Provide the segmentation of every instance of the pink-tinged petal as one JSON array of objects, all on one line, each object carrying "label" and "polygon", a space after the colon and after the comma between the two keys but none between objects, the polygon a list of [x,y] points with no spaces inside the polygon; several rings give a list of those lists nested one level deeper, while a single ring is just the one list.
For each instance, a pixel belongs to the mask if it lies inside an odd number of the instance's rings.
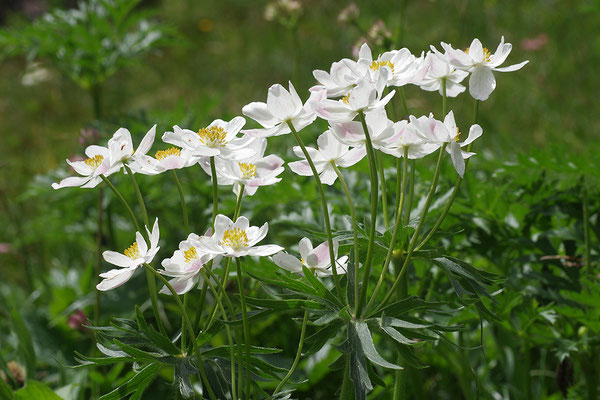
[{"label": "pink-tinged petal", "polygon": [[203,252],[211,254],[224,254],[225,252],[224,248],[216,243],[212,238],[201,237],[196,244],[196,247]]},{"label": "pink-tinged petal", "polygon": [[299,251],[301,256],[305,261],[311,252],[312,252],[313,248],[311,241],[307,238],[305,237],[300,240],[299,245]]},{"label": "pink-tinged petal", "polygon": [[284,164],[284,160],[280,157],[272,154],[254,163],[257,167],[257,168],[269,170],[271,171],[279,168]]},{"label": "pink-tinged petal", "polygon": [[470,78],[469,83],[469,91],[472,97],[478,100],[484,101],[488,99],[489,95],[492,93],[496,86],[496,82],[492,72],[488,67],[482,66],[477,66],[473,71]]},{"label": "pink-tinged petal", "polygon": [[465,170],[465,164],[460,147],[459,143],[452,141],[448,146],[447,151],[450,153],[453,164],[459,176],[462,178],[464,174]]},{"label": "pink-tinged petal", "polygon": [[304,161],[298,161],[289,163],[288,165],[293,172],[299,175],[304,176],[312,176],[313,174],[311,169],[307,161],[303,160]]},{"label": "pink-tinged petal", "polygon": [[155,124],[147,133],[142,140],[140,144],[136,150],[135,151],[134,156],[138,156],[142,154],[146,154],[150,149],[153,143],[155,138],[156,130],[157,125]]},{"label": "pink-tinged petal", "polygon": [[336,164],[341,167],[346,168],[351,166],[359,162],[365,157],[366,153],[366,146],[361,146],[363,147],[354,148],[350,150],[341,157],[336,160]]},{"label": "pink-tinged petal", "polygon": [[274,255],[272,259],[275,264],[280,267],[291,272],[298,273],[302,271],[302,263],[295,257],[284,252],[279,252]]},{"label": "pink-tinged petal", "polygon": [[329,247],[328,242],[326,241],[317,246],[308,256],[306,259],[307,264],[314,268],[324,268],[330,264]]},{"label": "pink-tinged petal", "polygon": [[[193,289],[196,284],[198,280],[198,274],[188,278],[176,278],[169,281],[170,284],[178,295],[181,295],[186,293]],[[172,295],[172,294],[168,287],[166,285],[158,292],[162,294]]]},{"label": "pink-tinged petal", "polygon": [[88,177],[68,177],[58,182],[60,183],[52,183],[52,188],[55,189],[60,189],[66,187],[71,187],[80,186],[86,182],[87,182],[91,179]]},{"label": "pink-tinged petal", "polygon": [[280,246],[276,245],[264,245],[260,246],[253,247],[244,252],[248,255],[255,256],[269,256],[284,250],[284,248]]},{"label": "pink-tinged petal", "polygon": [[316,120],[317,116],[313,111],[308,112],[302,111],[298,115],[291,119],[290,123],[291,122],[297,132],[299,132],[306,127]]},{"label": "pink-tinged petal", "polygon": [[274,116],[268,108],[267,104],[262,102],[253,102],[248,104],[242,108],[242,113],[246,116],[253,119],[266,128],[272,128],[279,122]]},{"label": "pink-tinged petal", "polygon": [[87,176],[92,174],[94,170],[95,169],[91,167],[84,162],[86,161],[72,161],[66,158],[66,162],[77,174]]},{"label": "pink-tinged petal", "polygon": [[122,285],[130,279],[135,272],[135,268],[128,268],[124,269],[114,269],[100,275],[100,277],[105,278],[95,287],[101,291],[105,291],[113,289],[118,287]]},{"label": "pink-tinged petal", "polygon": [[495,68],[493,68],[494,71],[503,72],[510,72],[515,71],[520,69],[530,61],[527,60],[517,64],[505,67]]},{"label": "pink-tinged petal", "polygon": [[333,168],[330,164],[326,164],[323,169],[319,176],[322,184],[325,184],[330,186],[334,184],[337,178],[337,174],[335,172]]},{"label": "pink-tinged petal", "polygon": [[351,146],[355,146],[364,144],[366,137],[365,139],[363,128],[360,122],[352,121],[353,122],[337,123],[332,126],[331,131],[340,142]]},{"label": "pink-tinged petal", "polygon": [[274,84],[269,88],[267,98],[267,106],[269,110],[277,120],[284,121],[295,114],[295,107],[290,94],[281,84]]},{"label": "pink-tinged petal", "polygon": [[116,265],[120,267],[126,268],[131,266],[133,260],[123,254],[113,251],[107,250],[102,253],[104,260],[111,264]]},{"label": "pink-tinged petal", "polygon": [[221,240],[225,231],[232,228],[234,224],[233,221],[223,214],[220,214],[216,216],[214,224],[215,232],[216,233],[212,236],[218,240]]},{"label": "pink-tinged petal", "polygon": [[482,128],[477,124],[473,124],[470,128],[468,136],[466,140],[459,144],[462,147],[469,144],[478,138],[482,135]]},{"label": "pink-tinged petal", "polygon": [[87,182],[87,183],[81,186],[81,188],[92,188],[96,187],[100,182],[101,184],[101,178],[99,177],[95,177],[91,179]]}]

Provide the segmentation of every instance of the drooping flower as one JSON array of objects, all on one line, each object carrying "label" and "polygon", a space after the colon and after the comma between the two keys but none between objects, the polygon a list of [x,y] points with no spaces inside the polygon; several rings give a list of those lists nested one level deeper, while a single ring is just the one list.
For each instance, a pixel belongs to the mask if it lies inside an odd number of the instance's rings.
[{"label": "drooping flower", "polygon": [[85,188],[92,188],[98,185],[102,180],[100,175],[107,176],[115,172],[118,168],[111,168],[110,152],[108,148],[95,145],[91,145],[86,148],[85,153],[88,158],[82,161],[74,161],[66,160],[67,164],[71,166],[80,176],[67,177],[58,183],[53,183],[52,186],[55,189],[78,186]]},{"label": "drooping flower", "polygon": [[[331,266],[331,261],[329,251],[329,246],[327,241],[318,245],[315,249],[309,239],[305,237],[299,243],[299,251],[301,258],[299,259],[285,252],[280,252],[274,255],[272,259],[275,264],[282,268],[295,273],[303,274],[302,269],[302,264],[319,277],[331,276],[333,273]],[[336,259],[335,265],[337,274],[346,274],[348,257],[344,256],[337,258],[338,250],[338,242],[334,240],[333,245],[334,258]]]},{"label": "drooping flower", "polygon": [[421,89],[428,91],[437,91],[443,96],[443,87],[442,82],[445,81],[446,85],[446,95],[449,97],[455,97],[464,92],[466,88],[460,84],[468,75],[469,73],[463,70],[457,68],[450,64],[450,61],[447,56],[438,52],[426,54],[425,62],[429,67],[425,76],[417,83]]},{"label": "drooping flower", "polygon": [[201,237],[197,243],[197,248],[203,252],[211,254],[222,255],[228,257],[240,257],[248,255],[253,256],[268,256],[284,249],[280,246],[276,245],[267,245],[255,246],[266,236],[268,229],[268,223],[263,224],[260,228],[249,225],[249,221],[246,217],[242,216],[237,219],[235,223],[225,215],[219,214],[215,219],[215,233],[210,237]]},{"label": "drooping flower", "polygon": [[[344,168],[352,166],[361,160],[366,154],[366,150],[365,146],[349,149],[349,146],[339,142],[331,132],[327,130],[317,138],[318,150],[311,147],[306,148],[314,164],[315,168],[319,174],[320,179],[323,184],[331,185],[337,180],[337,175],[332,164]],[[289,164],[290,169],[297,174],[303,176],[312,176],[312,171],[306,159],[300,161],[296,161]],[[305,158],[304,154],[299,146],[294,146],[293,151],[298,157]]]},{"label": "drooping flower", "polygon": [[442,42],[441,44],[452,64],[458,68],[471,73],[469,81],[469,91],[472,97],[482,101],[486,100],[495,88],[496,82],[492,71],[503,72],[509,72],[518,70],[528,63],[528,60],[506,67],[498,67],[505,61],[512,49],[511,43],[504,43],[504,37],[502,36],[501,41],[493,55],[488,49],[483,47],[481,42],[476,37],[465,51],[454,49],[448,44]]},{"label": "drooping flower", "polygon": [[176,125],[173,132],[167,132],[163,135],[162,140],[167,143],[177,146],[190,151],[193,156],[198,157],[207,157],[218,156],[224,158],[237,159],[252,156],[251,152],[246,148],[253,139],[249,137],[236,137],[245,123],[245,118],[238,116],[227,122],[220,119],[214,120],[208,127],[203,128],[196,132],[188,129],[183,129]]},{"label": "drooping flower", "polygon": [[132,138],[130,132],[125,128],[119,128],[108,142],[108,148],[110,151],[111,169],[115,168],[117,170],[130,161],[135,160],[146,154],[149,150],[154,142],[156,130],[156,123],[146,134],[142,140],[138,148],[134,150]]},{"label": "drooping flower", "polygon": [[146,226],[145,228],[149,237],[150,247],[140,232],[136,232],[136,240],[130,247],[125,250],[123,254],[113,251],[103,251],[103,258],[109,263],[115,265],[120,268],[110,270],[99,275],[103,280],[96,286],[98,290],[105,291],[113,289],[120,286],[129,280],[137,268],[145,264],[151,263],[154,257],[160,248],[158,245],[159,238],[159,234],[158,218],[156,218],[151,233]]},{"label": "drooping flower", "polygon": [[[177,294],[183,294],[193,289],[202,278],[200,272],[203,267],[207,262],[216,257],[216,255],[202,252],[197,246],[197,242],[201,239],[196,233],[191,233],[186,240],[180,242],[179,246],[179,250],[176,250],[171,258],[164,259],[161,264],[165,270],[158,271],[162,274],[174,278],[169,282]],[[172,294],[166,286],[161,289],[160,293],[167,294]]]},{"label": "drooping flower", "polygon": [[288,122],[292,124],[295,130],[298,131],[311,124],[317,117],[308,106],[302,104],[302,102],[291,82],[289,82],[289,91],[279,84],[274,84],[269,88],[266,103],[260,102],[253,102],[247,105],[242,108],[242,113],[258,122],[264,128],[243,130],[243,133],[253,137],[259,137],[263,138],[287,134],[291,132]]}]

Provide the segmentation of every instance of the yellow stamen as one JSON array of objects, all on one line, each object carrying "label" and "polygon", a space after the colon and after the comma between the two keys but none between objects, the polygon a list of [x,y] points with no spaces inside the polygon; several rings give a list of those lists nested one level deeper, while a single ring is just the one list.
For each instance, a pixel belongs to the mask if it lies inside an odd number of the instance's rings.
[{"label": "yellow stamen", "polygon": [[124,251],[124,254],[131,259],[134,260],[140,257],[140,254],[137,242],[134,242],[131,246]]},{"label": "yellow stamen", "polygon": [[239,165],[241,171],[244,179],[255,177],[257,172],[257,168],[254,164],[248,163],[244,163],[240,162]]},{"label": "yellow stamen", "polygon": [[190,247],[188,250],[184,251],[184,257],[186,262],[188,262],[188,263],[198,259],[198,255],[196,250],[195,247]]},{"label": "yellow stamen", "polygon": [[[489,50],[487,48],[483,48],[483,55],[484,53],[483,61],[488,62],[490,61],[491,54]],[[469,46],[465,51],[465,53],[469,54],[469,48],[470,50]]]},{"label": "yellow stamen", "polygon": [[458,142],[459,138],[459,137],[461,133],[458,127],[456,127],[457,134],[454,138],[454,140]]},{"label": "yellow stamen", "polygon": [[349,104],[349,100],[350,94],[348,94],[342,98],[343,103],[348,104]]},{"label": "yellow stamen", "polygon": [[89,158],[84,161],[86,165],[91,166],[89,167],[95,168],[99,167],[102,163],[104,159],[105,158],[101,155],[96,155],[95,157]]},{"label": "yellow stamen", "polygon": [[160,150],[156,152],[155,157],[157,160],[161,160],[171,155],[181,156],[180,155],[180,149],[175,147],[172,147],[166,150]]},{"label": "yellow stamen", "polygon": [[374,71],[386,66],[393,70],[394,66],[395,65],[388,60],[386,61],[373,61],[370,66],[370,69]]},{"label": "yellow stamen", "polygon": [[215,147],[224,147],[227,143],[225,139],[227,132],[220,127],[214,126],[215,127],[201,128],[197,133],[202,143],[208,146]]},{"label": "yellow stamen", "polygon": [[248,240],[247,235],[245,231],[239,228],[234,228],[225,231],[223,236],[222,243],[223,245],[228,246],[233,248],[237,248],[246,247],[248,244]]}]

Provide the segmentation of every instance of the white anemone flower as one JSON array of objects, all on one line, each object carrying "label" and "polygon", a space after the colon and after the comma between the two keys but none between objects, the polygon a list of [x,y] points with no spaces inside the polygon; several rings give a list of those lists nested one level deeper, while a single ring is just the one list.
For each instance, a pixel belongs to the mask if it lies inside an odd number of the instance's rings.
[{"label": "white anemone flower", "polygon": [[343,59],[332,64],[329,72],[321,70],[314,70],[313,75],[319,84],[309,89],[313,92],[322,89],[326,89],[327,93],[327,97],[338,97],[346,95],[358,81],[355,70],[356,66],[356,62],[349,59]]},{"label": "white anemone flower", "polygon": [[453,111],[450,111],[446,116],[443,122],[434,119],[433,116],[417,119],[410,115],[411,123],[416,128],[416,132],[429,143],[442,145],[443,143],[447,143],[446,151],[450,154],[454,166],[461,179],[464,175],[465,169],[465,164],[464,160],[474,155],[475,153],[463,151],[461,148],[468,145],[482,135],[482,128],[477,124],[470,126],[468,137],[463,142],[459,142],[460,135],[461,133],[455,122]]},{"label": "white anemone flower", "polygon": [[249,226],[249,221],[246,217],[242,216],[237,219],[235,223],[225,215],[220,214],[216,216],[214,225],[215,231],[211,237],[201,237],[197,243],[197,248],[203,252],[211,254],[222,255],[227,257],[258,256],[270,256],[284,249],[280,246],[276,245],[266,245],[256,246],[266,235],[268,231],[268,223],[263,224],[260,228],[253,226]]},{"label": "white anemone flower", "polygon": [[465,86],[460,84],[470,73],[452,66],[447,56],[438,52],[432,53],[431,52],[426,55],[425,62],[429,67],[425,76],[417,83],[422,90],[429,91],[438,91],[443,97],[443,87],[442,82],[446,81],[446,95],[449,97],[455,97],[466,90]]},{"label": "white anemone flower", "polygon": [[185,149],[180,149],[176,147],[171,147],[165,150],[160,150],[155,153],[155,157],[144,155],[134,160],[131,164],[131,168],[133,172],[149,175],[155,175],[170,170],[186,168],[193,165],[198,162],[199,158],[192,155],[192,151]]},{"label": "white anemone flower", "polygon": [[[299,259],[285,252],[279,252],[272,257],[273,262],[280,267],[286,270],[303,275],[302,266],[304,266],[316,275],[320,277],[331,276],[333,273],[331,266],[331,261],[329,251],[329,246],[327,241],[314,248],[310,240],[305,237],[299,243],[299,251],[301,258]],[[338,249],[338,242],[334,240],[333,245],[334,258],[336,259],[335,264],[337,274],[344,274],[347,270],[348,256],[343,256],[337,259]]]},{"label": "white anemone flower", "polygon": [[287,122],[292,124],[294,128],[297,132],[309,125],[317,118],[309,106],[303,104],[293,85],[289,81],[289,91],[279,84],[275,84],[270,87],[268,91],[266,103],[260,102],[253,102],[242,107],[242,113],[258,122],[264,128],[243,130],[243,133],[252,137],[258,137],[263,138],[287,134],[291,132]]},{"label": "white anemone flower", "polygon": [[133,142],[130,132],[125,128],[119,128],[108,142],[108,147],[110,151],[111,165],[111,169],[114,168],[118,169],[132,160],[135,160],[145,155],[149,150],[154,142],[156,130],[156,123],[146,134],[142,140],[138,148],[134,150]]},{"label": "white anemone flower", "polygon": [[[366,154],[366,149],[364,146],[351,149],[346,145],[337,140],[330,130],[327,130],[317,138],[318,150],[311,147],[306,148],[314,164],[315,168],[319,174],[320,179],[323,184],[332,185],[336,181],[337,177],[333,164],[340,167],[349,167],[359,162]],[[297,174],[303,176],[312,176],[313,174],[308,162],[305,159],[300,161],[296,161],[289,164],[290,169]],[[299,146],[294,146],[293,151],[298,157],[305,158],[304,154]]]},{"label": "white anemone flower", "polygon": [[[193,289],[199,281],[203,281],[200,272],[204,265],[209,261],[215,257],[215,255],[202,252],[197,246],[197,242],[201,239],[196,233],[191,233],[186,240],[180,242],[179,246],[179,250],[176,250],[171,258],[164,259],[161,264],[165,270],[158,271],[162,274],[174,278],[169,282],[177,294],[184,294]],[[166,286],[161,289],[160,293],[167,294],[172,294]]]},{"label": "white anemone flower", "polygon": [[[407,122],[405,121],[393,122],[388,119],[384,108],[374,110],[365,114],[365,121],[368,128],[373,148],[378,149],[383,147],[387,147],[397,139]],[[331,130],[334,136],[342,143],[350,146],[357,147],[364,146],[366,142],[366,136],[361,122],[355,121],[350,122],[336,123],[332,125]]]},{"label": "white anemone flower", "polygon": [[94,145],[86,147],[85,154],[88,158],[82,161],[74,161],[66,160],[67,164],[71,166],[80,176],[67,177],[58,183],[53,183],[52,187],[56,189],[79,186],[83,188],[92,188],[98,185],[102,180],[100,175],[108,176],[119,168],[110,169],[110,151],[105,147]]},{"label": "white anemone flower", "polygon": [[458,68],[471,73],[469,81],[469,91],[472,97],[482,101],[486,100],[496,87],[496,82],[492,71],[503,72],[515,71],[520,69],[529,62],[527,60],[517,64],[505,67],[498,67],[505,61],[512,49],[511,43],[504,43],[504,37],[502,36],[501,41],[493,55],[488,49],[483,47],[481,42],[476,37],[465,51],[454,49],[448,44],[442,42],[441,44],[452,64]]},{"label": "white anemone flower", "polygon": [[[405,121],[400,121],[402,124],[397,123],[398,135],[394,136],[394,140],[389,141],[385,146],[380,147],[380,150],[385,153],[399,158],[404,157],[405,150],[408,159],[420,159],[436,151],[441,145],[440,143],[433,143],[426,141],[423,137],[419,135],[414,125]],[[424,119],[428,117],[420,117]]]},{"label": "white anemone flower", "polygon": [[239,115],[228,122],[218,119],[212,122],[208,127],[200,129],[196,132],[188,129],[183,129],[176,125],[173,132],[166,132],[161,139],[165,142],[182,148],[191,151],[192,155],[198,157],[209,157],[218,156],[224,158],[235,159],[247,157],[253,155],[246,146],[254,140],[249,137],[236,137],[245,123],[245,119]]},{"label": "white anemone flower", "polygon": [[159,237],[159,233],[158,218],[156,218],[151,232],[145,226],[150,242],[149,248],[144,238],[140,232],[136,232],[136,240],[130,247],[125,250],[123,254],[113,251],[103,251],[103,258],[109,263],[117,266],[119,269],[113,269],[99,275],[103,280],[96,286],[98,290],[105,291],[113,289],[120,286],[129,280],[137,268],[145,264],[151,263],[154,257],[160,248],[158,245]]},{"label": "white anemone flower", "polygon": [[[272,154],[265,157],[264,155],[267,145],[267,139],[263,138],[257,138],[250,146],[255,154],[248,158],[237,160],[216,159],[217,180],[219,185],[226,185],[233,184],[233,191],[237,196],[242,185],[244,185],[244,194],[250,196],[254,195],[259,187],[275,184],[282,180],[277,176],[282,173],[284,161],[281,157]],[[203,167],[208,174],[210,172],[208,164],[203,162]]]},{"label": "white anemone flower", "polygon": [[351,121],[361,112],[367,113],[377,109],[383,109],[396,92],[392,91],[381,99],[381,93],[375,85],[367,79],[363,79],[343,98],[339,100],[324,99],[325,91],[313,92],[311,106],[318,116],[330,122],[346,122]]}]

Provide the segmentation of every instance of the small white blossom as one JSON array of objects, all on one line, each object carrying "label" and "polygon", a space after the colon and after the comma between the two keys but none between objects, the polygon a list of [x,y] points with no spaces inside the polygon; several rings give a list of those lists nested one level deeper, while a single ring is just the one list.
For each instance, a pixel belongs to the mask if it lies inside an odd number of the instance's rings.
[{"label": "small white blossom", "polygon": [[442,81],[446,81],[446,95],[449,97],[455,97],[464,92],[466,88],[460,84],[469,74],[465,71],[457,68],[451,65],[449,60],[445,54],[438,53],[428,53],[424,61],[429,67],[427,72],[423,79],[417,83],[421,89],[428,91],[437,91],[443,96],[443,90]]},{"label": "small white blossom", "polygon": [[115,172],[119,168],[110,168],[110,151],[105,147],[94,145],[86,147],[85,153],[88,158],[82,161],[74,161],[66,160],[67,164],[71,166],[80,176],[67,177],[58,183],[53,183],[52,186],[55,189],[78,186],[85,188],[92,188],[98,185],[102,180],[100,175],[107,176]]},{"label": "small white blossom", "polygon": [[149,150],[154,142],[156,130],[156,124],[146,133],[138,148],[134,150],[133,142],[130,132],[125,128],[119,128],[108,142],[108,147],[110,151],[111,169],[116,168],[117,170],[130,161],[135,160],[145,155]]},{"label": "small white blossom", "polygon": [[[272,259],[275,264],[284,269],[296,273],[303,274],[302,269],[303,265],[312,272],[320,277],[331,276],[333,273],[331,266],[331,261],[329,251],[329,246],[327,241],[318,245],[314,250],[310,240],[305,237],[299,243],[299,251],[301,258],[299,259],[285,252],[280,252],[274,255]],[[334,259],[336,259],[336,270],[337,274],[346,274],[348,257],[344,255],[337,260],[338,248],[338,242],[333,240],[333,245]]]}]

